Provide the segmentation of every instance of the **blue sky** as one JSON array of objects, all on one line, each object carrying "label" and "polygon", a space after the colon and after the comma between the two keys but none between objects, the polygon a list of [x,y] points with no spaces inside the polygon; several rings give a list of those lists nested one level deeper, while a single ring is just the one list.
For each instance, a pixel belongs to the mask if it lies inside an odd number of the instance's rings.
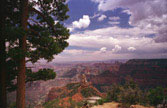
[{"label": "blue sky", "polygon": [[[74,21],[76,21],[83,17],[83,15],[87,15],[92,19],[90,24],[86,29],[92,30],[105,27],[114,26],[108,23],[110,21],[109,17],[119,17],[120,19],[116,21],[118,21],[121,23],[117,25],[120,27],[131,27],[128,22],[129,20],[130,15],[126,13],[125,13],[122,11],[126,9],[121,8],[117,8],[113,10],[105,11],[99,11],[98,8],[98,3],[93,2],[90,0],[70,0],[68,3],[68,5],[70,9],[70,12],[69,10],[68,14],[70,17],[66,22],[66,24],[70,24]],[[104,15],[107,17],[104,20],[100,21],[98,21],[98,18],[101,16],[99,15]],[[86,30],[84,28],[82,29],[76,29],[80,31]],[[92,18],[90,17],[94,17],[95,18]]]},{"label": "blue sky", "polygon": [[92,61],[112,59],[120,59],[143,58],[167,58],[167,29],[166,31],[167,25],[167,0],[125,0],[108,0],[68,0],[68,5],[70,10],[67,14],[71,17],[66,21],[65,20],[65,25],[70,29],[71,37],[67,40],[69,43],[69,47],[64,50],[61,54],[55,56],[53,62],[72,61]]}]

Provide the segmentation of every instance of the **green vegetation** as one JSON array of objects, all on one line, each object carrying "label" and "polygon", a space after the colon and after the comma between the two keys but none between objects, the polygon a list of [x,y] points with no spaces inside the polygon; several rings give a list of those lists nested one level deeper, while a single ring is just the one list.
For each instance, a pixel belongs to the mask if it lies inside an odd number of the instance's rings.
[{"label": "green vegetation", "polygon": [[16,102],[14,102],[10,104],[9,107],[10,108],[16,108]]},{"label": "green vegetation", "polygon": [[56,76],[56,74],[53,69],[41,69],[37,72],[32,72],[31,70],[29,71],[25,71],[27,72],[27,76],[26,80],[27,82],[30,81],[43,80],[45,81],[50,79],[54,79]]},{"label": "green vegetation", "polygon": [[145,90],[145,91],[140,89],[136,83],[131,79],[133,78],[128,77],[126,81],[123,85],[115,84],[112,85],[111,89],[107,94],[106,98],[103,99],[98,101],[98,104],[103,104],[105,102],[109,102],[113,101],[123,103],[121,104],[125,107],[129,107],[130,105],[134,105],[138,104],[147,106],[151,105],[155,106],[162,103],[163,99],[167,99],[167,94],[166,96],[165,92],[167,89],[160,87],[155,88],[153,89]]},{"label": "green vegetation", "polygon": [[97,100],[98,101],[94,104],[97,105],[102,105],[107,102],[108,102],[110,101],[106,98],[101,98],[103,99]]},{"label": "green vegetation", "polygon": [[74,89],[78,89],[80,87],[80,83],[69,83],[71,84],[67,84],[66,86],[68,90]]},{"label": "green vegetation", "polygon": [[[79,87],[82,85],[79,83],[71,83],[66,85],[67,90],[71,91],[67,94],[67,92],[66,92],[62,94],[61,93],[61,98],[67,97],[67,96],[71,97],[77,93],[79,92]],[[82,88],[81,91],[82,96],[85,97],[98,96],[97,91],[96,92],[93,88],[89,87],[85,87],[87,88]]]},{"label": "green vegetation", "polygon": [[[103,103],[115,101],[121,103],[121,106],[127,108],[131,105],[135,105],[137,104],[147,106],[155,106],[162,103],[163,99],[167,99],[167,95],[165,95],[165,91],[167,91],[167,89],[161,88],[163,87],[158,87],[153,89],[145,90],[140,89],[138,85],[134,82],[132,78],[128,76],[125,81],[125,83],[121,85],[119,84],[114,84],[111,86],[111,90],[108,92],[106,97],[99,100],[94,104],[97,105],[102,105]],[[75,108],[83,106],[83,102],[77,102],[73,101],[71,97],[80,91],[78,91],[80,84],[78,83],[71,83],[73,84],[69,84],[65,87],[71,92],[67,93],[66,92],[60,95],[64,95],[58,99],[50,101],[44,104],[44,107],[47,108],[62,108],[62,106],[64,102],[59,100],[63,100],[63,98],[68,97],[69,97],[68,102],[67,101],[65,102],[70,104],[69,105],[67,108]],[[80,92],[81,93],[83,97],[87,98],[88,97],[94,96],[98,96],[98,93],[91,87],[84,87],[86,88],[82,88]]]},{"label": "green vegetation", "polygon": [[164,91],[167,91],[167,88],[165,89],[161,87],[158,87],[154,89],[150,89],[148,93],[149,104],[150,103],[152,105],[156,105],[162,103],[163,99],[167,99],[167,94],[164,93]]},{"label": "green vegetation", "polygon": [[[83,106],[83,102],[76,102],[71,99],[73,98],[69,98],[67,102],[60,100],[62,99],[57,99],[47,102],[43,104],[44,108],[65,108],[63,107],[70,108],[79,108]],[[69,105],[65,105],[65,103],[69,103]]]},{"label": "green vegetation", "polygon": [[[17,96],[16,98],[17,108],[25,108],[25,82],[29,81],[40,80],[46,80],[55,78],[55,73],[51,70],[47,69],[41,70],[36,73],[31,72],[27,72],[26,62],[34,63],[42,58],[48,61],[48,62],[52,60],[54,56],[62,52],[68,45],[67,39],[69,38],[69,31],[64,25],[63,21],[67,20],[70,17],[66,14],[69,10],[66,0],[41,0],[37,1],[27,0],[2,0],[0,6],[0,14],[1,12],[0,21],[0,36],[1,34],[0,43],[0,77],[1,75],[0,82],[0,107],[7,108],[7,90],[11,91],[17,89]],[[17,80],[17,84],[13,84],[13,80]],[[38,9],[34,8],[36,7],[41,7]]]},{"label": "green vegetation", "polygon": [[85,88],[81,90],[81,93],[83,97],[89,97],[94,96],[98,96],[98,95],[94,89],[89,87],[87,88]]},{"label": "green vegetation", "polygon": [[[62,106],[66,108],[78,108],[82,107],[85,102],[84,98],[90,97],[93,96],[97,96],[99,95],[97,91],[96,91],[94,87],[90,86],[84,87],[82,87],[80,83],[72,83],[68,84],[64,87],[56,89],[56,88],[52,90],[53,95],[55,93],[59,94],[59,97],[58,95],[57,99],[46,102],[44,105],[45,108],[59,108],[59,107],[61,108]],[[76,97],[74,95],[76,94],[79,96],[77,97]],[[73,96],[75,97],[72,100],[72,98]],[[75,99],[77,100],[75,101],[74,101]],[[63,106],[64,104],[66,106]],[[82,99],[84,100],[81,100]]]},{"label": "green vegetation", "polygon": [[78,92],[78,89],[74,89],[66,96],[70,96],[70,97],[74,95]]},{"label": "green vegetation", "polygon": [[129,104],[129,105],[141,103],[143,93],[142,95],[142,92],[137,85],[138,84],[134,84],[136,83],[130,78],[129,77],[127,82],[126,80],[126,83],[122,86],[118,87],[120,88],[120,92],[118,96],[118,101],[119,101],[124,104]]},{"label": "green vegetation", "polygon": [[72,100],[72,98],[69,99],[70,106],[67,108],[79,108],[83,106],[83,102],[82,101],[80,102],[76,102]]},{"label": "green vegetation", "polygon": [[60,107],[59,104],[59,99],[55,99],[55,100],[50,101],[43,104],[44,108],[62,108],[64,107]]}]

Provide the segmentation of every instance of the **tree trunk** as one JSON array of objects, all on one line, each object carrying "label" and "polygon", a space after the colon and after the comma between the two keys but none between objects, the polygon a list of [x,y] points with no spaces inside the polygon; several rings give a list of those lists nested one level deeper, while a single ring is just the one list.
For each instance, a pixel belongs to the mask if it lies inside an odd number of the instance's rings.
[{"label": "tree trunk", "polygon": [[7,99],[6,84],[6,71],[4,70],[6,70],[5,66],[6,68],[5,61],[6,63],[6,59],[5,54],[6,56],[5,51],[5,40],[1,38],[0,41],[0,77],[1,75],[0,81],[1,91],[0,89],[1,95],[0,93],[1,97],[1,101],[0,99],[1,103],[1,104],[0,108],[6,108],[7,106]]},{"label": "tree trunk", "polygon": [[6,84],[6,54],[5,47],[6,49],[5,42],[5,38],[4,34],[5,36],[3,29],[4,31],[5,23],[5,7],[4,7],[6,4],[5,0],[2,0],[0,4],[0,30],[1,28],[0,33],[0,37],[1,35],[0,40],[0,98],[1,96],[0,101],[0,108],[7,108],[7,99]]},{"label": "tree trunk", "polygon": [[[22,50],[24,54],[24,56],[21,56],[20,60],[19,61],[19,70],[17,80],[17,96],[16,100],[17,108],[25,108],[25,83],[26,73],[25,75],[26,69],[25,53],[26,51],[26,35],[24,36],[23,37],[19,39],[19,45]],[[21,25],[24,30],[27,30],[27,26],[28,14],[28,0],[22,0],[21,3],[21,14],[22,12],[21,19]]]}]

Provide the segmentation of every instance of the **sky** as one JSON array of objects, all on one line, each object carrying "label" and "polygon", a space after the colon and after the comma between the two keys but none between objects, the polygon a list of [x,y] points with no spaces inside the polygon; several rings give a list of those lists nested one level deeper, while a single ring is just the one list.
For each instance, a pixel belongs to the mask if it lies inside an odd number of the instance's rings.
[{"label": "sky", "polygon": [[52,61],[55,62],[78,61],[94,61],[116,59],[125,59],[142,58],[146,59],[155,58],[167,58],[167,0],[68,0],[67,2],[70,10],[67,14],[71,17],[65,22],[65,26],[70,30],[70,37],[67,41],[69,42],[69,47],[65,49],[61,54],[53,56],[56,58]]}]

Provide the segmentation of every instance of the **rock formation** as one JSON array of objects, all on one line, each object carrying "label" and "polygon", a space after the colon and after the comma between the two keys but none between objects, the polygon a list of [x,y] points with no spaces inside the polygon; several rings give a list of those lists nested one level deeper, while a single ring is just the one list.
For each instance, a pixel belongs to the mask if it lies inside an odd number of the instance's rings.
[{"label": "rock formation", "polygon": [[92,84],[89,82],[88,82],[85,74],[82,74],[81,76],[80,83],[82,88],[87,87],[88,87]]},{"label": "rock formation", "polygon": [[93,85],[97,86],[101,89],[106,89],[105,87],[109,86],[114,83],[120,83],[124,82],[127,75],[131,76],[137,84],[141,87],[147,88],[159,86],[163,86],[163,87],[167,85],[167,59],[132,59],[123,64],[121,64],[118,71],[109,70],[102,73],[98,75],[87,75],[88,81],[92,82]]}]

